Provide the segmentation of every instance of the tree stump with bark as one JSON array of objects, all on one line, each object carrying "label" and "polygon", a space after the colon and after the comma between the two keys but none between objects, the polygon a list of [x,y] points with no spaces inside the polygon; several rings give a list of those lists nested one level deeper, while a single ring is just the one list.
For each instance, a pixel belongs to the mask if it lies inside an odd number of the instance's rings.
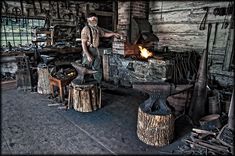
[{"label": "tree stump with bark", "polygon": [[69,108],[72,106],[76,111],[83,112],[91,112],[98,109],[99,108],[101,108],[101,88],[99,88],[96,81],[87,83],[79,84],[77,84],[72,81],[69,87],[68,107]]},{"label": "tree stump with bark", "polygon": [[45,64],[39,64],[37,68],[38,72],[38,79],[37,92],[41,94],[49,94],[51,93],[50,90],[49,73],[48,68]]},{"label": "tree stump with bark", "polygon": [[160,147],[169,144],[173,140],[174,136],[174,116],[170,113],[162,114],[164,113],[159,114],[153,113],[146,111],[145,112],[144,103],[142,103],[139,107],[138,112],[137,131],[137,135],[140,140],[149,145]]}]

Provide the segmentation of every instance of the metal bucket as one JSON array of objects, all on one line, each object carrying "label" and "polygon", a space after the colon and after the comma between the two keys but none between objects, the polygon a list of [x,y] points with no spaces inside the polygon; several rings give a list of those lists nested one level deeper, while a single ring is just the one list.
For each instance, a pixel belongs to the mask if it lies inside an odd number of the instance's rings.
[{"label": "metal bucket", "polygon": [[218,114],[210,114],[212,115],[208,115],[203,117],[199,120],[199,122],[202,128],[208,129],[221,128],[222,126],[220,120],[220,115]]},{"label": "metal bucket", "polygon": [[219,93],[214,93],[214,95],[209,97],[208,96],[209,110],[209,114],[221,114],[221,105],[219,95]]}]

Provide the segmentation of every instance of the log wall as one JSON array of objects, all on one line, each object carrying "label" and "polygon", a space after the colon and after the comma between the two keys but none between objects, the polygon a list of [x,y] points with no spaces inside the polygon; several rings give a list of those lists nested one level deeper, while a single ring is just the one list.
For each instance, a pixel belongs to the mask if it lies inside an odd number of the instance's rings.
[{"label": "log wall", "polygon": [[[207,29],[208,23],[212,23],[212,29],[209,43],[209,47],[208,66],[212,59],[212,64],[209,68],[209,72],[210,76],[215,78],[222,85],[233,85],[233,79],[234,73],[226,67],[230,60],[225,60],[226,56],[230,53],[228,49],[233,49],[227,47],[227,44],[231,44],[233,41],[231,33],[233,32],[233,29],[230,30],[231,18],[231,14],[227,16],[221,16],[213,14],[215,8],[229,7],[229,1],[225,2],[199,1],[190,1],[192,2],[185,1],[179,2],[181,1],[150,1],[149,6],[149,21],[153,27],[153,31],[159,38],[159,49],[164,48],[162,47],[167,46],[170,50],[182,52],[183,51],[188,51],[194,50],[202,54],[203,50],[206,49],[207,33]],[[200,24],[206,12],[203,8],[205,7],[209,7],[205,30],[199,30]],[[218,26],[215,45],[213,45],[215,25],[218,21]],[[225,21],[230,23],[226,29],[222,29],[222,26]]]}]

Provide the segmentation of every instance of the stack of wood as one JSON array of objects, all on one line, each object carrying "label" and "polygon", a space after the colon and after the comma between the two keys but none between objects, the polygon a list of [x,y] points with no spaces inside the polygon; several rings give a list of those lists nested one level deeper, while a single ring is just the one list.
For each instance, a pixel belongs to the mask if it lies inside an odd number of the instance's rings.
[{"label": "stack of wood", "polygon": [[221,143],[219,139],[217,139],[218,132],[215,132],[202,129],[194,128],[193,127],[190,137],[183,140],[185,143],[189,144],[191,148],[187,150],[181,150],[181,152],[185,154],[190,152],[190,154],[216,155],[231,155],[231,148],[222,144]]}]

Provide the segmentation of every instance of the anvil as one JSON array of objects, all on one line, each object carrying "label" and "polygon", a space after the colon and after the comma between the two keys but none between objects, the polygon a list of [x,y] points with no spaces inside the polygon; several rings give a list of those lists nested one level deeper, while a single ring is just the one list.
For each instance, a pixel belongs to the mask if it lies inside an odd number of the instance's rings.
[{"label": "anvil", "polygon": [[153,114],[167,114],[171,113],[171,109],[167,106],[166,101],[167,103],[167,97],[171,95],[179,94],[179,93],[187,90],[193,87],[194,86],[190,84],[186,85],[175,85],[170,83],[164,82],[137,82],[132,85],[134,89],[144,92],[149,94],[149,98],[140,105],[141,108],[142,106],[143,111]]},{"label": "anvil", "polygon": [[97,73],[97,71],[89,69],[76,62],[72,62],[71,64],[76,70],[78,74],[77,77],[72,81],[75,81],[81,84],[84,83],[84,77],[85,75],[89,75],[92,74]]}]

